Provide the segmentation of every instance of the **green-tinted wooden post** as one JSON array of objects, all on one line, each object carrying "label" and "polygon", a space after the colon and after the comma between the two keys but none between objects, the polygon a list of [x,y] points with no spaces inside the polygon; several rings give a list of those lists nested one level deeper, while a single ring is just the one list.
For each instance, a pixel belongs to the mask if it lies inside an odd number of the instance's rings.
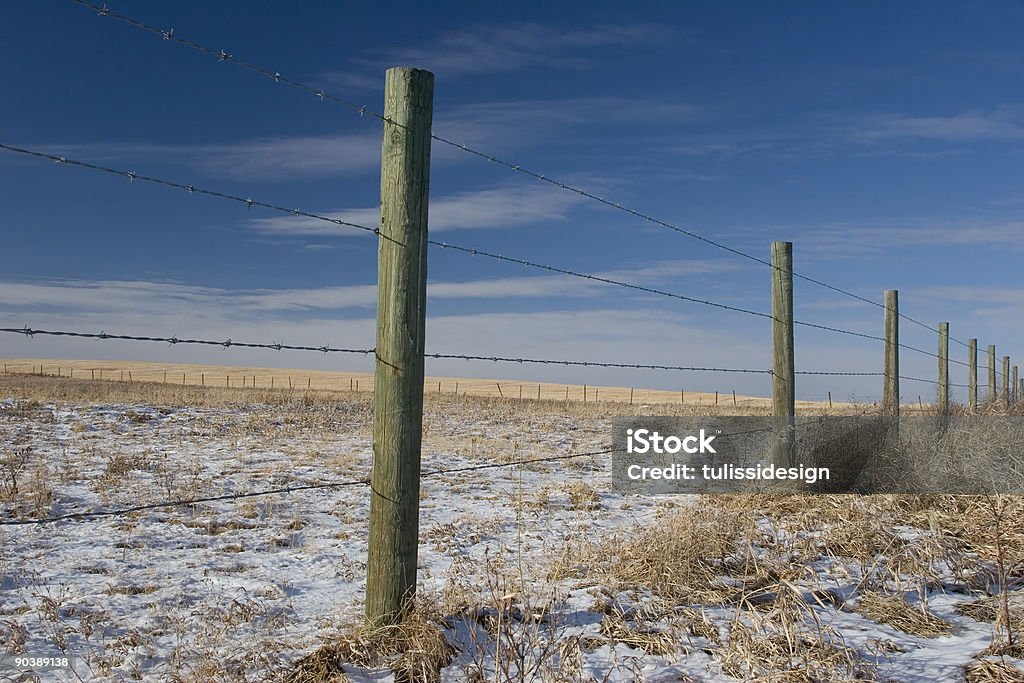
[{"label": "green-tinted wooden post", "polygon": [[1002,360],[1002,369],[1001,402],[1004,408],[1009,408],[1010,356],[1004,356]]},{"label": "green-tinted wooden post", "polygon": [[886,414],[893,416],[899,416],[900,408],[899,378],[899,335],[898,290],[885,290],[884,295],[884,332],[885,346],[884,369],[883,408]]},{"label": "green-tinted wooden post", "polygon": [[938,373],[939,388],[938,403],[938,407],[940,415],[947,415],[949,411],[949,360],[948,356],[949,322],[939,322]]},{"label": "green-tinted wooden post", "polygon": [[988,402],[994,405],[997,399],[996,394],[996,349],[995,345],[988,345]]},{"label": "green-tinted wooden post", "polygon": [[1018,381],[1019,367],[1015,364],[1012,368],[1012,379],[1010,384],[1011,400],[1011,405],[1015,405],[1019,401],[1018,390]]},{"label": "green-tinted wooden post", "polygon": [[374,426],[366,605],[367,624],[375,629],[400,622],[411,606],[416,584],[424,367],[425,310],[426,306],[428,190],[434,74],[418,69],[402,67],[389,69],[386,74],[381,173],[381,218],[378,257],[378,294],[376,359],[374,385]]},{"label": "green-tinted wooden post", "polygon": [[977,338],[968,339],[968,364],[969,368],[968,383],[968,412],[974,412],[978,408],[977,363]]},{"label": "green-tinted wooden post", "polygon": [[772,287],[772,342],[773,364],[772,389],[772,412],[774,419],[774,433],[772,457],[773,463],[778,466],[787,467],[795,463],[795,371],[794,346],[792,242],[776,241],[771,243]]}]

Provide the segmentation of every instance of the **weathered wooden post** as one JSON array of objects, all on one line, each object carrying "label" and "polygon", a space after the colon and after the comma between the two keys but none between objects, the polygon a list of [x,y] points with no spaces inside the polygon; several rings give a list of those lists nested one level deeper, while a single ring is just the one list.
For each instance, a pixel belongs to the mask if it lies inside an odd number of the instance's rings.
[{"label": "weathered wooden post", "polygon": [[900,411],[899,374],[899,335],[898,290],[885,290],[884,295],[884,330],[885,346],[884,369],[883,410],[887,414],[898,418]]},{"label": "weathered wooden post", "polygon": [[795,465],[795,381],[792,242],[774,241],[771,245],[772,289],[772,351],[773,355],[772,384],[773,443],[772,460],[776,466],[787,467]]},{"label": "weathered wooden post", "polygon": [[939,322],[939,336],[938,361],[939,365],[938,378],[939,386],[938,407],[940,415],[947,415],[949,411],[949,361],[948,356],[949,322]]},{"label": "weathered wooden post", "polygon": [[968,339],[968,364],[969,368],[968,383],[968,412],[972,413],[977,410],[978,405],[977,366],[977,338]]},{"label": "weathered wooden post", "polygon": [[378,297],[375,376],[374,381],[374,426],[366,605],[367,624],[375,629],[400,622],[411,606],[416,586],[424,369],[424,347],[427,269],[427,230],[430,151],[434,76],[428,71],[398,66],[386,72],[381,174],[381,218],[378,257]]},{"label": "weathered wooden post", "polygon": [[1009,402],[1010,362],[1010,356],[1004,356],[1002,360],[1002,370],[1001,401],[1004,408],[1009,408]]},{"label": "weathered wooden post", "polygon": [[1014,366],[1013,379],[1010,383],[1010,389],[1013,394],[1010,399],[1010,404],[1016,405],[1018,400],[1020,400],[1020,394],[1017,393],[1017,384],[1018,366]]},{"label": "weathered wooden post", "polygon": [[988,345],[988,402],[995,405],[996,399],[996,349],[995,345]]}]

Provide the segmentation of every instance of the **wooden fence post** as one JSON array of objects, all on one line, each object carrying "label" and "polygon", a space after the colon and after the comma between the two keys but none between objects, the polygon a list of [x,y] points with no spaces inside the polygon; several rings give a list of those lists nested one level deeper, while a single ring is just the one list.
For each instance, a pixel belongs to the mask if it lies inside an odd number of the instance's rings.
[{"label": "wooden fence post", "polygon": [[1004,409],[1009,407],[1010,356],[1004,356],[1002,360],[1002,388],[1001,386],[1002,396],[1001,398]]},{"label": "wooden fence post", "polygon": [[776,466],[787,467],[795,465],[795,369],[794,346],[792,242],[776,241],[771,243],[772,289],[772,352],[773,356],[772,387],[773,442],[772,461]]},{"label": "wooden fence post", "polygon": [[898,290],[885,290],[884,295],[884,332],[885,346],[884,369],[883,407],[884,413],[898,418],[900,409],[899,370],[899,335]]},{"label": "wooden fence post", "polygon": [[374,432],[365,620],[372,629],[400,623],[411,606],[416,586],[424,368],[425,311],[426,307],[428,189],[434,76],[431,72],[400,66],[386,72],[383,137],[381,161],[381,217],[378,256],[378,299],[374,401]]},{"label": "wooden fence post", "polygon": [[938,407],[940,415],[947,415],[949,411],[949,361],[948,356],[949,322],[939,322],[939,338],[938,359],[939,367],[938,376],[939,386]]},{"label": "wooden fence post", "polygon": [[1011,400],[1011,404],[1015,404],[1019,401],[1018,390],[1018,381],[1019,367],[1015,364],[1012,368],[1012,380],[1010,384]]},{"label": "wooden fence post", "polygon": [[988,402],[994,404],[995,402],[995,344],[988,344]]},{"label": "wooden fence post", "polygon": [[972,413],[978,409],[977,360],[977,338],[968,339],[968,364],[969,368],[968,373],[968,412]]}]

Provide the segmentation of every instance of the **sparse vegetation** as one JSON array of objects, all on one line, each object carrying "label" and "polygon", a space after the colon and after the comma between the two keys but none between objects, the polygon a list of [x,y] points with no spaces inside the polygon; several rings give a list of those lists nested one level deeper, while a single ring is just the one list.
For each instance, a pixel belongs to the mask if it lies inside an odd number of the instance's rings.
[{"label": "sparse vegetation", "polygon": [[[415,610],[402,627],[373,633],[361,629],[361,582],[365,574],[366,496],[357,488],[181,506],[48,527],[43,537],[32,527],[5,527],[0,552],[0,642],[9,654],[42,649],[78,655],[94,680],[340,682],[388,671],[398,680],[552,681],[637,680],[662,673],[678,680],[700,680],[706,675],[761,681],[900,680],[900,657],[959,637],[960,657],[941,676],[976,681],[1020,681],[1022,604],[1017,595],[1024,564],[1024,500],[1019,496],[782,495],[710,496],[695,499],[622,497],[609,492],[607,460],[590,458],[489,470],[485,480],[443,475],[425,481],[421,503],[421,584]],[[316,392],[6,377],[0,385],[0,507],[8,517],[26,519],[70,511],[365,477],[370,465],[371,405],[365,392]],[[430,467],[519,461],[558,452],[595,450],[607,441],[610,415],[650,413],[649,406],[426,394],[424,457]],[[665,404],[667,414],[697,413],[696,407]]]}]

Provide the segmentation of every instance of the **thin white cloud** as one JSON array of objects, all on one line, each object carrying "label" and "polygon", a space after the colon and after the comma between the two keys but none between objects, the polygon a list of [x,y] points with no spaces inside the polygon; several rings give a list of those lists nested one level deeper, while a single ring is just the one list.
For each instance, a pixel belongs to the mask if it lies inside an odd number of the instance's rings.
[{"label": "thin white cloud", "polygon": [[1024,118],[1020,107],[1005,106],[990,110],[972,110],[944,116],[915,116],[902,113],[888,113],[868,116],[851,128],[850,134],[853,139],[871,143],[898,140],[910,140],[956,142],[965,142],[991,140],[1019,140],[1024,138]]},{"label": "thin white cloud", "polygon": [[[459,230],[504,228],[566,219],[571,209],[584,201],[579,195],[548,186],[537,185],[512,185],[460,193],[431,200],[429,207],[429,228],[431,233]],[[282,215],[265,218],[253,218],[247,223],[259,232],[292,235],[342,236],[355,234],[355,229],[339,229],[338,225],[318,219]],[[365,207],[329,212],[324,216],[369,227],[379,226],[379,207]]]},{"label": "thin white cloud", "polygon": [[618,48],[649,49],[663,45],[671,38],[678,39],[681,31],[661,24],[643,23],[586,26],[570,29],[560,29],[533,23],[517,23],[502,25],[480,25],[446,32],[422,47],[399,47],[377,50],[373,56],[352,60],[352,69],[325,73],[322,80],[351,88],[379,87],[383,82],[383,74],[386,69],[397,64],[408,64],[433,71],[441,80],[470,75],[506,73],[532,68],[559,69],[585,69],[595,64],[587,55],[595,50]]},{"label": "thin white cloud", "polygon": [[380,133],[368,131],[364,133],[335,135],[266,137],[225,144],[166,144],[119,142],[37,146],[44,151],[89,161],[105,163],[114,162],[141,164],[156,167],[170,164],[194,167],[206,174],[247,179],[289,176],[307,176],[363,173],[380,167]]},{"label": "thin white cloud", "polygon": [[[58,280],[50,281],[0,283],[5,293],[1,308],[11,314],[19,315],[25,310],[127,315],[159,319],[168,316],[198,316],[246,318],[254,314],[271,316],[291,311],[337,310],[375,308],[377,299],[376,284],[350,285],[336,287],[238,290],[159,282],[106,280],[100,281]],[[430,281],[427,296],[432,299],[497,299],[543,297],[593,297],[599,285],[583,280],[570,280],[564,276],[546,275],[535,277],[516,277],[461,281]]]},{"label": "thin white cloud", "polygon": [[800,252],[808,257],[838,259],[858,258],[870,255],[880,255],[894,248],[911,247],[919,249],[924,245],[935,247],[968,246],[997,248],[1018,251],[1024,247],[1021,237],[1024,233],[1024,221],[1003,221],[962,219],[954,221],[937,218],[932,220],[917,219],[911,223],[855,224],[839,224],[792,227],[787,229],[799,236]]},{"label": "thin white cloud", "polygon": [[[141,173],[168,165],[189,167],[205,175],[247,180],[318,177],[375,173],[380,169],[381,138],[379,126],[366,126],[363,132],[298,136],[270,136],[220,144],[178,144],[118,142],[55,144],[27,144],[31,148],[71,158],[107,164],[130,164],[132,169]],[[467,103],[435,112],[433,130],[447,139],[493,154],[503,154],[522,147],[550,142],[568,127],[634,122],[689,121],[699,113],[700,108],[684,103],[611,97]],[[480,163],[478,159],[455,147],[434,141],[430,158],[434,164]],[[186,183],[193,178],[176,178]],[[5,160],[12,161],[17,157],[5,156]]]}]

